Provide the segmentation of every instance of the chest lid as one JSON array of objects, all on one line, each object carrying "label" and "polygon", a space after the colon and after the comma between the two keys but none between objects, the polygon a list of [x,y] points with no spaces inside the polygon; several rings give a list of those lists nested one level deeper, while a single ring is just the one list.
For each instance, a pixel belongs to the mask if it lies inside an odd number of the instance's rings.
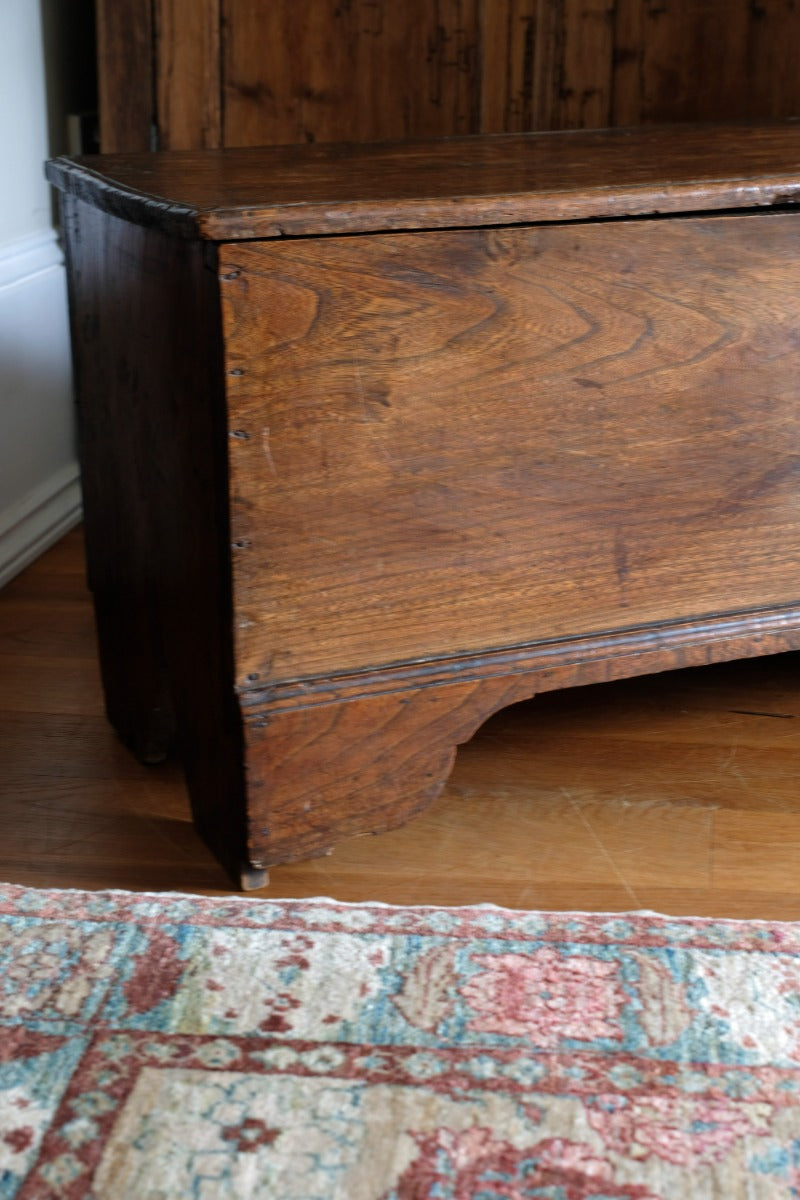
[{"label": "chest lid", "polygon": [[181,236],[219,241],[546,222],[743,208],[800,202],[800,121],[764,125],[684,126],[526,134],[482,135],[421,141],[362,144],[332,144],[145,153],[54,159],[47,166],[47,177],[59,188],[122,218]]}]

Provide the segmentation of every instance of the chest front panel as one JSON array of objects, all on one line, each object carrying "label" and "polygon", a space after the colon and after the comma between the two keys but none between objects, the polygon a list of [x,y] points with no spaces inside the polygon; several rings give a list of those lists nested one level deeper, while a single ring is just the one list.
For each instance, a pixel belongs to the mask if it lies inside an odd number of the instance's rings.
[{"label": "chest front panel", "polygon": [[797,546],[800,407],[800,225],[793,215],[778,214],[375,236],[222,246],[220,257],[229,413],[238,674],[280,680],[475,651],[790,602],[800,593]]}]

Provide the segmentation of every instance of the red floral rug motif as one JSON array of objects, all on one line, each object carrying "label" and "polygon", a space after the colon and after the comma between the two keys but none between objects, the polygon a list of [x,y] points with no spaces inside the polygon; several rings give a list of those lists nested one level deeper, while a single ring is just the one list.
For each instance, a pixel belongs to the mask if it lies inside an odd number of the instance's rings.
[{"label": "red floral rug motif", "polygon": [[277,1197],[281,1200],[411,1200],[779,1200],[800,1196],[800,926],[676,919],[646,914],[603,915],[518,913],[487,907],[451,910],[227,898],[38,891],[0,885],[0,1198],[158,1200]]}]

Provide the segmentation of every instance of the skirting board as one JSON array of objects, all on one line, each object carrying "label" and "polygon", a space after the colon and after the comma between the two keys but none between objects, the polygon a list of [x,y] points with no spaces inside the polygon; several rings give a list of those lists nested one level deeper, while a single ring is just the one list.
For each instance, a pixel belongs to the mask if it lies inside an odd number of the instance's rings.
[{"label": "skirting board", "polygon": [[46,228],[0,246],[0,327],[3,333],[0,378],[3,403],[0,424],[0,587],[11,579],[81,519],[81,499],[75,442],[69,335],[63,256],[54,229]]},{"label": "skirting board", "polygon": [[7,583],[80,521],[82,512],[78,462],[69,464],[41,483],[20,501],[0,515],[0,588]]}]

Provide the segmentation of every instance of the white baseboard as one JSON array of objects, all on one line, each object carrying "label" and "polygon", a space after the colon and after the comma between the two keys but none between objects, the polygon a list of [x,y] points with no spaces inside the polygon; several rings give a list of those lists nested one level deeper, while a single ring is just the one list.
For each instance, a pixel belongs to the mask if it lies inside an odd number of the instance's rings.
[{"label": "white baseboard", "polygon": [[64,265],[54,229],[48,228],[0,245],[0,480],[0,588],[81,520],[81,502],[76,447]]},{"label": "white baseboard", "polygon": [[63,265],[64,259],[56,230],[48,227],[34,233],[0,245],[0,287],[9,287],[21,282],[26,282],[41,272]]},{"label": "white baseboard", "polygon": [[0,588],[7,583],[80,521],[82,513],[78,463],[72,463],[60,469],[0,515]]}]

